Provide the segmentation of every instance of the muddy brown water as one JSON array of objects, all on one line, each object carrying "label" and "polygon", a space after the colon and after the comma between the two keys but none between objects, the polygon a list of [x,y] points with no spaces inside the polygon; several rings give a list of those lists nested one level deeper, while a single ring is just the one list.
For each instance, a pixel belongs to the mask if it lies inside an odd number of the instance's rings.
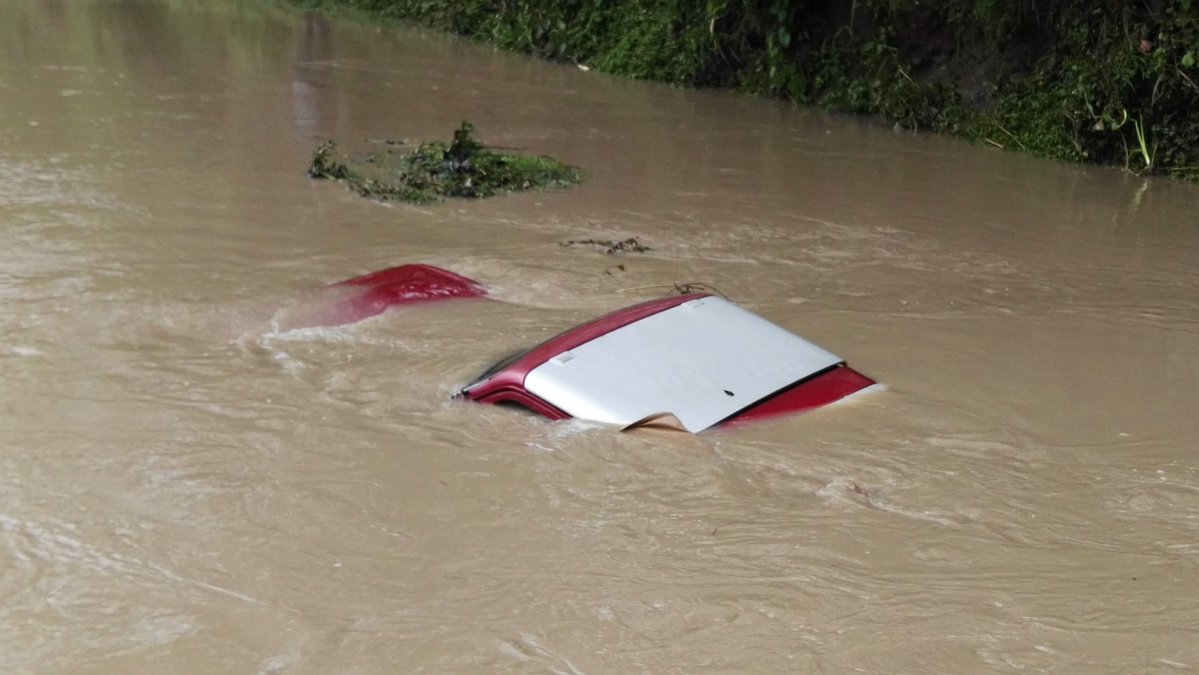
[{"label": "muddy brown water", "polygon": [[[730,94],[682,91],[529,60],[436,35],[325,19],[248,2],[6,0],[0,4],[0,673],[1179,673],[1199,668],[1199,187],[1069,166]],[[756,311],[841,354],[890,389],[796,418],[702,435],[630,434],[448,400],[490,360],[597,314],[659,294],[684,281],[706,281]],[[574,190],[420,207],[377,205],[302,172],[320,139],[441,138],[467,118],[489,143],[551,154],[587,169],[589,182]],[[321,283],[417,260],[445,266],[490,284],[496,300],[399,310],[348,328],[295,329]],[[556,245],[559,240],[631,236],[656,250],[620,259]]]}]

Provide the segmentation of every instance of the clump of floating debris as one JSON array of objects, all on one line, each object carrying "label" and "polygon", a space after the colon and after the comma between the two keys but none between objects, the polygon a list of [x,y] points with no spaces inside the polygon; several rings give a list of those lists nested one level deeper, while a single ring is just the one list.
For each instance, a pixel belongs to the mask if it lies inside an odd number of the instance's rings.
[{"label": "clump of floating debris", "polygon": [[[409,152],[402,152],[395,147],[357,157],[339,156],[334,141],[327,141],[316,149],[307,174],[313,178],[343,181],[362,196],[385,200],[397,200],[422,204],[432,203],[447,197],[482,198],[499,193],[569,187],[582,182],[582,172],[578,169],[546,156],[530,156],[492,150],[475,139],[473,124],[465,122],[454,132],[452,142],[433,141],[421,144]],[[400,145],[388,141],[389,146]]]},{"label": "clump of floating debris", "polygon": [[653,251],[651,247],[642,244],[634,237],[617,242],[606,240],[589,239],[585,240],[571,240],[559,242],[560,246],[571,247],[581,246],[594,248],[608,255],[631,252],[642,253]]}]

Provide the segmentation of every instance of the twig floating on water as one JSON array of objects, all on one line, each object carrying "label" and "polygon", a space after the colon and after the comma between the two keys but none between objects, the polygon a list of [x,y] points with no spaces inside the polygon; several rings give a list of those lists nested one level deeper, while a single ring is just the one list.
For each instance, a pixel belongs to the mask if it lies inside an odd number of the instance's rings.
[{"label": "twig floating on water", "polygon": [[594,239],[580,240],[569,240],[558,243],[562,246],[568,247],[575,246],[585,246],[596,247],[605,254],[610,255],[629,252],[642,253],[652,251],[653,249],[640,243],[636,237],[632,237],[618,242],[614,242],[609,240],[598,240]]}]

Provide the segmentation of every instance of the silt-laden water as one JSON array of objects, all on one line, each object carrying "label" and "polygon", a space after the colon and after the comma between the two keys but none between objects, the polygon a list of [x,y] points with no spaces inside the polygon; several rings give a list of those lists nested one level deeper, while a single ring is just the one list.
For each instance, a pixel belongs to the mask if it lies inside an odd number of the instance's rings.
[{"label": "silt-laden water", "polygon": [[[732,94],[682,91],[529,60],[437,35],[322,18],[251,2],[6,0],[0,13],[0,673],[1190,673],[1199,669],[1199,187],[1107,170],[1068,166]],[[838,406],[758,426],[700,435],[630,434],[451,400],[451,395],[494,359],[579,322],[692,281],[710,283],[747,307],[843,356],[890,388]],[[572,190],[421,207],[382,205],[303,174],[314,147],[328,137],[366,149],[382,138],[442,139],[467,118],[489,144],[554,156],[586,169],[588,182]],[[347,328],[299,329],[322,284],[409,261],[438,264],[488,284],[493,300],[404,309]],[[653,252],[609,257],[557,241],[636,237]]]}]

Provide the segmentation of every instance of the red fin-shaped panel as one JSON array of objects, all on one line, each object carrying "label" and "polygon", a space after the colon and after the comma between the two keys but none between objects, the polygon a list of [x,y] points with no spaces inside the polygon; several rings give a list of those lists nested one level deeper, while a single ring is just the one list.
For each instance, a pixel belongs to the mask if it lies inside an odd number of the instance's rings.
[{"label": "red fin-shaped panel", "polygon": [[486,296],[486,289],[475,281],[444,269],[424,264],[408,264],[379,271],[333,284],[333,288],[344,288],[353,292],[339,300],[331,315],[336,317],[336,323],[353,323],[380,314],[392,306],[436,301],[454,298],[477,298]]}]

